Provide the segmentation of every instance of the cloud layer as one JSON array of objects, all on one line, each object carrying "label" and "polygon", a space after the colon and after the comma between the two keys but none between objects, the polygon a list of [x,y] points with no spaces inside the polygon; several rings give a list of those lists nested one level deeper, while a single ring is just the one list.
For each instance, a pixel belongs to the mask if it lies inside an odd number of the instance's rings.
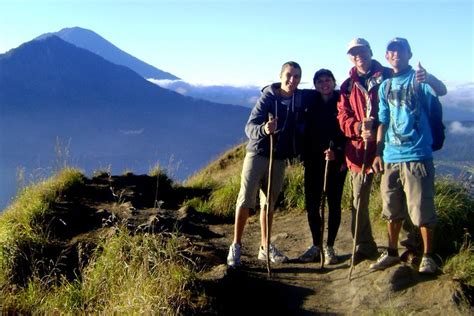
[{"label": "cloud layer", "polygon": [[451,122],[448,127],[448,131],[449,133],[467,135],[474,135],[474,125],[468,126],[464,125],[460,122],[456,121],[452,122]]},{"label": "cloud layer", "polygon": [[239,105],[247,107],[253,107],[260,96],[260,87],[251,84],[247,85],[214,84],[202,83],[191,83],[180,80],[164,80],[148,79],[149,81],[158,85],[164,88],[172,90],[183,95],[189,96],[215,102],[227,104]]},{"label": "cloud layer", "polygon": [[[181,80],[165,80],[147,79],[151,82],[184,95],[207,100],[220,103],[239,105],[250,107],[254,106],[260,95],[260,90],[265,84],[259,86],[256,84],[244,84],[238,85],[209,83],[209,82],[192,83]],[[443,105],[444,111],[444,119],[448,121],[465,121],[474,120],[474,82],[467,82],[461,83],[457,82],[447,82],[448,94],[440,99]],[[303,84],[300,84],[300,88],[311,88]]]}]

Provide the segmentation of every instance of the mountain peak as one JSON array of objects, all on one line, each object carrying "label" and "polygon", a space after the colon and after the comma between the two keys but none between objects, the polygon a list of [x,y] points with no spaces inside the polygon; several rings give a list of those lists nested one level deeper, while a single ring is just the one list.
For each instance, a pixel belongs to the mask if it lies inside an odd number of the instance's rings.
[{"label": "mountain peak", "polygon": [[146,78],[162,79],[177,80],[179,78],[171,74],[148,64],[125,52],[98,34],[91,30],[76,26],[72,27],[64,28],[57,32],[43,34],[35,39],[41,39],[55,35],[72,44],[90,51],[100,56],[113,63],[125,66],[133,70],[143,77]]}]

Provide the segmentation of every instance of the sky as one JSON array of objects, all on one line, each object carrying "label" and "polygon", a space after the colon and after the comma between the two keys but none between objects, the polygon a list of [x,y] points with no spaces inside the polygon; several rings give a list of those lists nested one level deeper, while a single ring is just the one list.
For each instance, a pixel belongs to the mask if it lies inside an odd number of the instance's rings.
[{"label": "sky", "polygon": [[298,62],[303,68],[302,84],[311,82],[314,72],[321,68],[331,68],[340,84],[347,76],[348,70],[352,65],[347,56],[347,44],[353,37],[362,37],[370,41],[375,59],[388,66],[384,56],[387,42],[394,37],[406,37],[409,41],[413,50],[412,66],[419,61],[430,72],[447,83],[474,83],[474,0],[358,0],[354,1],[330,0],[295,0],[291,1],[269,0],[127,0],[48,0],[0,0],[0,54],[17,47],[43,33],[58,31],[63,28],[77,26],[94,31],[121,49],[150,64],[190,82],[210,84],[257,85],[278,81],[281,64],[290,60]]}]

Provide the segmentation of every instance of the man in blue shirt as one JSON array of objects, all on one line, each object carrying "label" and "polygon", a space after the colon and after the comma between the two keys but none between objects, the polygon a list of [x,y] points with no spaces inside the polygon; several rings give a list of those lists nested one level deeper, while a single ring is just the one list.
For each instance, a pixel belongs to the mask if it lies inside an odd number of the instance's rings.
[{"label": "man in blue shirt", "polygon": [[374,263],[369,267],[373,270],[381,270],[396,264],[400,261],[398,253],[398,237],[403,221],[404,215],[407,211],[413,223],[419,227],[423,241],[423,256],[419,269],[419,273],[435,273],[438,267],[431,257],[432,249],[433,232],[437,219],[434,202],[434,167],[433,162],[431,129],[427,112],[436,96],[428,84],[424,83],[416,83],[415,71],[409,64],[412,54],[410,46],[407,40],[403,38],[395,38],[387,45],[386,58],[392,67],[394,74],[393,78],[385,81],[381,85],[379,91],[379,109],[378,118],[380,123],[377,133],[377,151],[373,166],[374,172],[383,172],[381,186],[383,205],[383,217],[388,220],[388,250]]}]

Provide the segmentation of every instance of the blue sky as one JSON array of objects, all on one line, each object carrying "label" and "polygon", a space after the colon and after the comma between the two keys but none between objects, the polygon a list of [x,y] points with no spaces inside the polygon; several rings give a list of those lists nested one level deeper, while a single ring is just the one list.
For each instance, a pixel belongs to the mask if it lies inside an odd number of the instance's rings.
[{"label": "blue sky", "polygon": [[35,0],[0,0],[0,53],[5,52],[43,33],[57,31],[65,27],[80,26],[94,31],[125,51],[158,68],[172,73],[188,81],[196,82],[241,84],[250,83],[261,84],[277,80],[281,64],[290,59],[299,62],[303,69],[303,81],[311,81],[313,73],[320,68],[328,68],[334,71],[337,81],[342,82],[351,66],[346,54],[346,46],[352,37],[365,37],[371,44],[375,59],[387,65],[384,56],[386,43],[395,36],[407,37],[414,53],[412,65],[419,61],[431,72],[444,81],[457,83],[474,82],[473,48],[474,18],[474,5],[472,0],[361,0],[353,1],[331,0],[282,1],[276,0],[184,0],[180,1],[112,0],[93,1],[87,0]]}]

